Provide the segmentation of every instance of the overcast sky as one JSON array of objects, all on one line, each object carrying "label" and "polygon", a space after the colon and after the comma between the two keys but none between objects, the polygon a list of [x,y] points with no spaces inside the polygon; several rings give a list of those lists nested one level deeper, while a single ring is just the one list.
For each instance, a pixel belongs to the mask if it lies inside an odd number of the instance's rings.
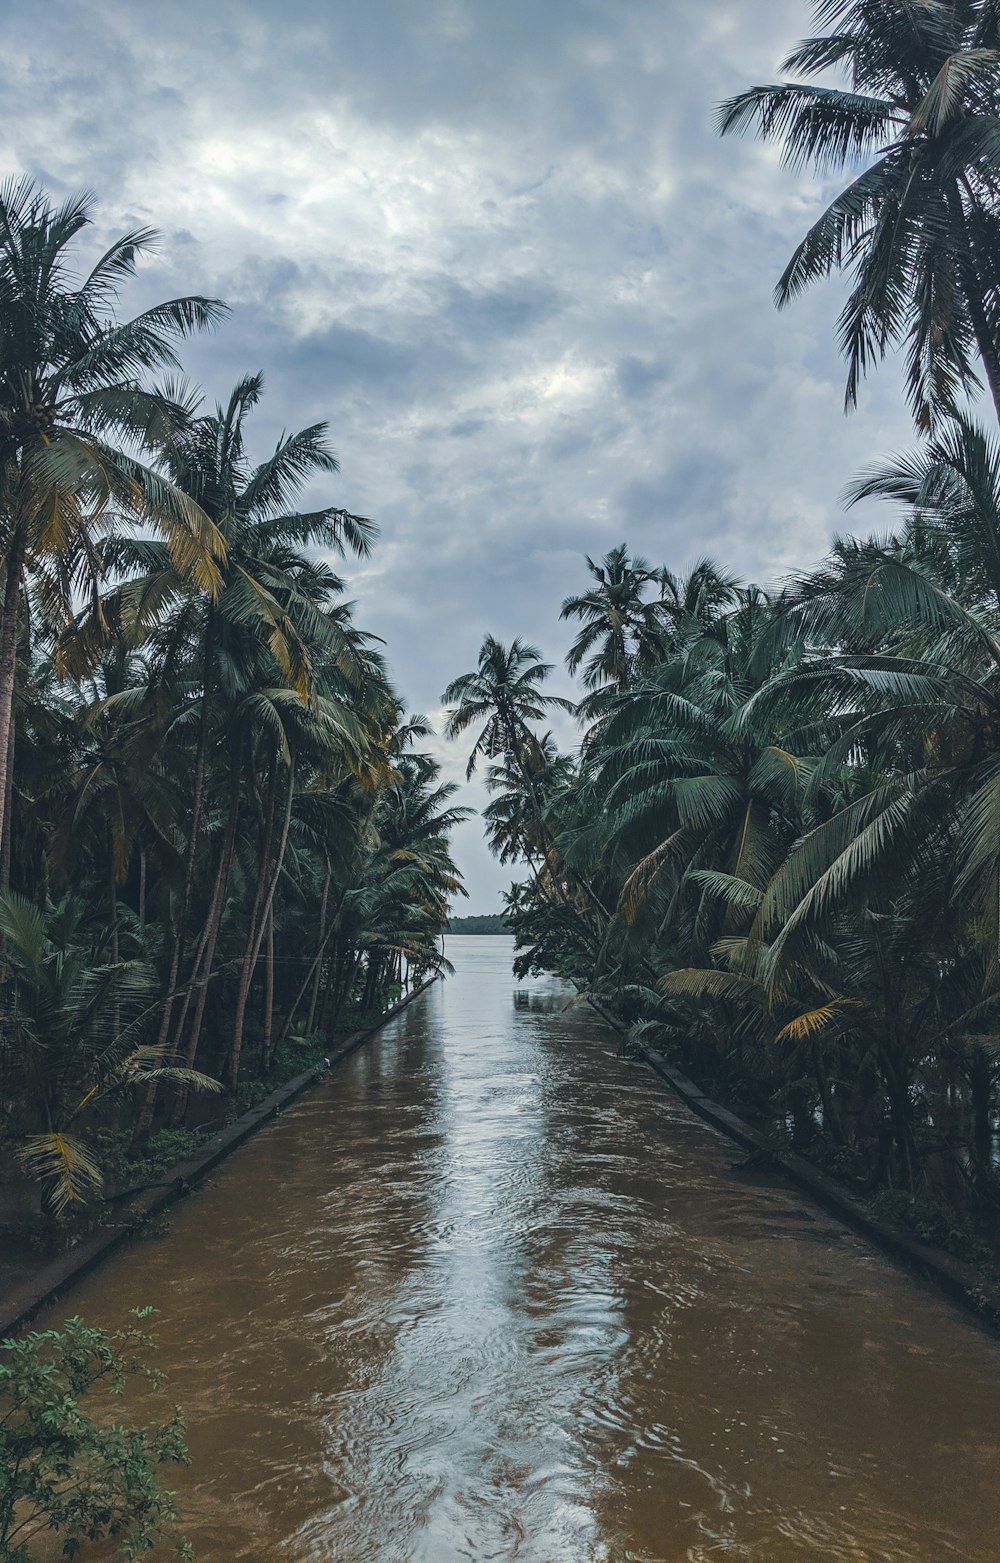
[{"label": "overcast sky", "polygon": [[[361,624],[384,637],[394,677],[411,708],[436,714],[445,683],[474,664],[483,633],[527,636],[559,663],[571,638],[557,608],[585,579],[584,557],[621,543],[681,571],[706,553],[766,584],[817,558],[842,521],[838,493],[858,467],[911,441],[895,368],[878,375],[852,418],[842,416],[843,370],[835,349],[836,288],[821,290],[779,316],[770,302],[775,278],[825,194],[815,179],[782,171],[772,150],[714,135],[714,107],[723,96],[774,76],[779,58],[810,26],[805,0],[157,0],[158,4],[97,0],[8,0],[0,27],[6,82],[2,166],[34,175],[57,195],[91,186],[99,196],[99,239],[138,223],[154,223],[164,237],[130,304],[195,290],[225,297],[234,314],[215,336],[192,345],[187,364],[215,400],[247,369],[265,371],[268,403],[259,415],[260,454],[280,430],[327,418],[342,467],[329,499],[377,518],[383,535],[371,564],[348,570]],[[456,843],[475,911],[492,909],[509,875],[488,859],[475,821]],[[450,775],[462,776],[465,757],[440,744]]]}]

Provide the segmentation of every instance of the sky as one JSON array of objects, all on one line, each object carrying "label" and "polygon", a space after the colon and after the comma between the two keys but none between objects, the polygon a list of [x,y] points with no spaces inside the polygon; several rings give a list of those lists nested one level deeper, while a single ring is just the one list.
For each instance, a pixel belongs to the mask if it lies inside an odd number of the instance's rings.
[{"label": "sky", "polygon": [[[310,497],[375,517],[382,533],[372,560],[346,567],[359,624],[384,638],[392,675],[409,706],[440,723],[443,687],[474,664],[484,634],[526,637],[557,667],[552,691],[571,693],[562,663],[573,632],[558,616],[563,597],[586,587],[586,560],[620,544],[680,572],[706,554],[766,586],[819,559],[835,531],[887,525],[887,513],[845,520],[838,496],[857,469],[913,442],[895,365],[876,375],[847,419],[835,329],[840,286],[834,282],[777,314],[771,292],[787,257],[834,187],[782,168],[776,150],[715,134],[716,104],[746,86],[775,79],[782,55],[810,28],[806,0],[157,0],[7,1],[0,14],[6,95],[0,168],[36,178],[58,197],[88,187],[98,196],[95,245],[134,225],[154,224],[162,239],[125,300],[130,308],[191,291],[225,298],[233,313],[216,333],[185,346],[185,366],[214,402],[245,372],[263,370],[268,388],[254,425],[262,458],[281,431],[326,419],[342,471]],[[492,863],[473,819],[454,838],[474,912],[495,910],[511,872]],[[464,781],[466,748],[433,741],[449,779]],[[476,783],[461,798],[475,808],[484,798]]]}]

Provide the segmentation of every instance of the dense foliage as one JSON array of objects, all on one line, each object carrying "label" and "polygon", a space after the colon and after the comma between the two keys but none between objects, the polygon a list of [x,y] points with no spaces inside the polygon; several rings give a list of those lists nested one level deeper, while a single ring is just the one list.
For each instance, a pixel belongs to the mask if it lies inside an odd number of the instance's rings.
[{"label": "dense foliage", "polygon": [[633,1035],[667,1050],[701,1081],[727,1091],[813,1153],[863,1184],[970,1212],[996,1231],[1000,1224],[995,1138],[1000,1045],[1000,449],[963,400],[983,376],[997,397],[1000,338],[1000,12],[992,2],[822,0],[814,9],[825,31],[796,48],[786,67],[801,79],[746,92],[723,108],[724,130],[755,126],[796,164],[846,165],[851,182],[807,234],[779,285],[779,303],[838,268],[851,280],[840,328],[853,402],[861,374],[897,343],[906,343],[910,398],[921,443],[912,453],[871,468],[848,491],[849,504],[881,498],[895,509],[887,535],[838,538],[825,563],[768,592],[705,560],[683,579],[617,548],[589,566],[590,584],[561,607],[578,629],[566,663],[580,678],[580,748],[562,755],[546,731],[548,667],[532,647],[485,640],[478,668],[450,686],[450,731],[477,730],[471,763],[489,761],[486,825],[495,855],[530,870],[508,895],[521,969],[554,969],[610,1000],[634,1025]]},{"label": "dense foliage", "polygon": [[460,812],[420,744],[427,724],[405,717],[373,636],[357,626],[331,559],[346,552],[366,557],[376,537],[373,523],[315,495],[338,471],[324,423],[283,435],[270,453],[251,454],[262,377],[249,374],[215,407],[177,378],[177,341],[224,316],[219,302],[180,298],[123,321],[116,300],[152,235],[126,234],[80,277],[92,208],[88,198],[56,205],[27,181],[0,188],[0,541],[4,578],[0,638],[0,1154],[6,1179],[34,1178],[50,1216],[99,1196],[107,1166],[159,1134],[228,1110],[200,1095],[224,1091],[230,1110],[322,1051],[331,1032],[435,964],[449,899],[460,889],[447,838]]}]

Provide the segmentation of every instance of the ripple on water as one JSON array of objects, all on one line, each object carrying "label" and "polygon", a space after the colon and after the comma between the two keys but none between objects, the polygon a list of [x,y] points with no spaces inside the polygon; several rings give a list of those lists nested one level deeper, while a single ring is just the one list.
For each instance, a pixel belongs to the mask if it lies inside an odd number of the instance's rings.
[{"label": "ripple on water", "polygon": [[614,1039],[555,983],[522,984],[512,1003],[509,941],[448,940],[458,971],[223,1168],[198,1196],[177,1209],[166,1237],[134,1248],[83,1285],[73,1307],[114,1324],[133,1302],[156,1302],[171,1393],[187,1411],[194,1464],[176,1479],[200,1563],[487,1563],[997,1563],[1000,1528],[1000,1355],[997,1346],[786,1189],[733,1167],[733,1150],[616,1054]]}]

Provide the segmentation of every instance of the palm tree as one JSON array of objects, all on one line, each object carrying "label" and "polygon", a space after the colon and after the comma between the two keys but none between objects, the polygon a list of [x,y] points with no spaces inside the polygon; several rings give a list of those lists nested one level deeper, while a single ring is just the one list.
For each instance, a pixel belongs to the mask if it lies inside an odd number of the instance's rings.
[{"label": "palm tree", "polygon": [[450,708],[446,714],[445,737],[455,740],[471,727],[482,722],[467,763],[466,776],[471,779],[480,758],[494,759],[503,756],[516,761],[538,741],[528,724],[543,718],[554,707],[571,710],[570,702],[544,693],[541,686],[552,671],[552,665],[542,662],[538,649],[516,637],[508,647],[491,635],[484,637],[476,670],[462,675],[449,684],[442,698]]},{"label": "palm tree", "polygon": [[[839,323],[840,343],[848,361],[847,406],[854,406],[863,374],[897,345],[905,344],[909,403],[919,426],[928,429],[956,409],[958,397],[976,386],[975,357],[978,352],[1000,418],[1000,218],[997,211],[998,137],[1000,133],[1000,12],[991,0],[815,0],[815,22],[833,30],[803,41],[787,58],[781,69],[805,78],[745,91],[724,104],[719,114],[722,134],[754,128],[764,139],[781,141],[786,162],[794,168],[811,164],[822,174],[873,158],[832,201],[798,245],[776,288],[779,307],[811,284],[843,268],[853,284]],[[828,71],[848,73],[848,88],[814,81]]]},{"label": "palm tree", "polygon": [[[544,693],[541,686],[553,668],[540,660],[540,651],[516,638],[508,647],[488,634],[481,647],[478,668],[451,682],[442,698],[450,704],[444,734],[451,740],[481,722],[481,727],[470,754],[466,774],[470,779],[480,758],[503,759],[508,767],[516,767],[527,795],[540,839],[546,843],[546,852],[557,852],[553,829],[547,821],[539,774],[539,762],[543,757],[540,741],[529,724],[543,718],[550,709],[575,710],[570,701]],[[579,875],[571,876],[602,920],[609,914],[590,882]]]},{"label": "palm tree", "polygon": [[0,185],[0,552],[4,573],[0,646],[0,845],[5,834],[16,653],[26,573],[42,572],[68,596],[91,574],[92,539],[130,517],[160,529],[177,570],[210,593],[218,590],[223,541],[199,505],[138,458],[159,451],[171,428],[171,408],[163,396],[142,388],[139,376],[175,363],[173,341],[220,319],[224,306],[202,297],[184,297],[161,304],[124,323],[113,315],[117,292],[155,236],[149,229],[132,232],[115,241],[80,283],[72,276],[73,243],[92,220],[93,198],[83,195],[56,206],[25,178]]},{"label": "palm tree", "polygon": [[[284,680],[302,702],[315,700],[314,658],[321,653],[339,662],[345,672],[359,682],[364,672],[359,648],[341,614],[328,612],[329,600],[342,586],[327,564],[303,551],[320,547],[368,555],[376,529],[369,520],[332,505],[308,512],[290,508],[308,479],[340,470],[322,423],[282,437],[270,458],[255,466],[248,456],[246,422],[263,393],[262,375],[243,376],[225,404],[203,414],[198,396],[169,388],[170,400],[184,410],[164,451],[165,466],[178,490],[191,496],[215,524],[227,550],[217,593],[202,592],[180,575],[166,548],[153,542],[116,539],[102,552],[103,568],[126,573],[126,581],[107,598],[75,617],[65,638],[71,666],[74,646],[85,648],[110,618],[130,638],[149,641],[155,678],[175,679],[179,663],[186,663],[187,709],[198,714],[184,882],[176,922],[160,1039],[167,1043],[182,964],[204,816],[207,765],[213,752],[228,766],[242,767],[247,752],[245,736],[233,714],[251,692]],[[223,851],[211,922],[221,915],[232,845]],[[233,840],[241,786],[238,777],[230,791],[228,842]],[[201,947],[209,966],[215,945],[211,934]]]},{"label": "palm tree", "polygon": [[659,901],[657,938],[678,937],[683,923],[687,942],[703,953],[728,908],[760,896],[800,828],[803,793],[812,765],[783,746],[773,724],[746,731],[741,716],[754,691],[768,684],[790,653],[779,647],[777,663],[765,654],[775,612],[773,604],[756,587],[740,591],[738,607],[726,617],[713,620],[701,636],[609,707],[601,723],[587,736],[586,755],[590,796],[582,804],[589,834],[606,854],[624,849],[629,867],[621,883],[619,911],[631,923],[654,891]]},{"label": "palm tree", "polygon": [[[907,506],[911,527],[895,542],[840,545],[831,565],[802,579],[787,612],[800,639],[818,649],[805,662],[782,673],[750,699],[741,721],[747,729],[777,724],[791,734],[822,732],[823,757],[811,781],[816,795],[828,789],[836,800],[830,816],[808,833],[775,876],[761,909],[758,934],[765,940],[781,929],[773,951],[778,959],[825,909],[855,901],[889,874],[917,861],[928,830],[945,818],[955,823],[956,893],[965,909],[974,908],[990,971],[1000,966],[1000,620],[1000,450],[971,424],[960,422],[922,450],[865,474],[848,492],[852,500],[876,496]],[[853,758],[856,784],[843,794],[842,775]]]},{"label": "palm tree", "polygon": [[663,620],[656,603],[645,596],[647,588],[657,582],[658,574],[639,556],[630,557],[625,543],[607,553],[599,563],[586,556],[587,566],[596,583],[587,593],[564,599],[559,618],[582,620],[582,626],[567,656],[567,666],[572,674],[583,668],[582,682],[589,691],[608,683],[623,691],[638,673],[656,664],[664,652]]}]

